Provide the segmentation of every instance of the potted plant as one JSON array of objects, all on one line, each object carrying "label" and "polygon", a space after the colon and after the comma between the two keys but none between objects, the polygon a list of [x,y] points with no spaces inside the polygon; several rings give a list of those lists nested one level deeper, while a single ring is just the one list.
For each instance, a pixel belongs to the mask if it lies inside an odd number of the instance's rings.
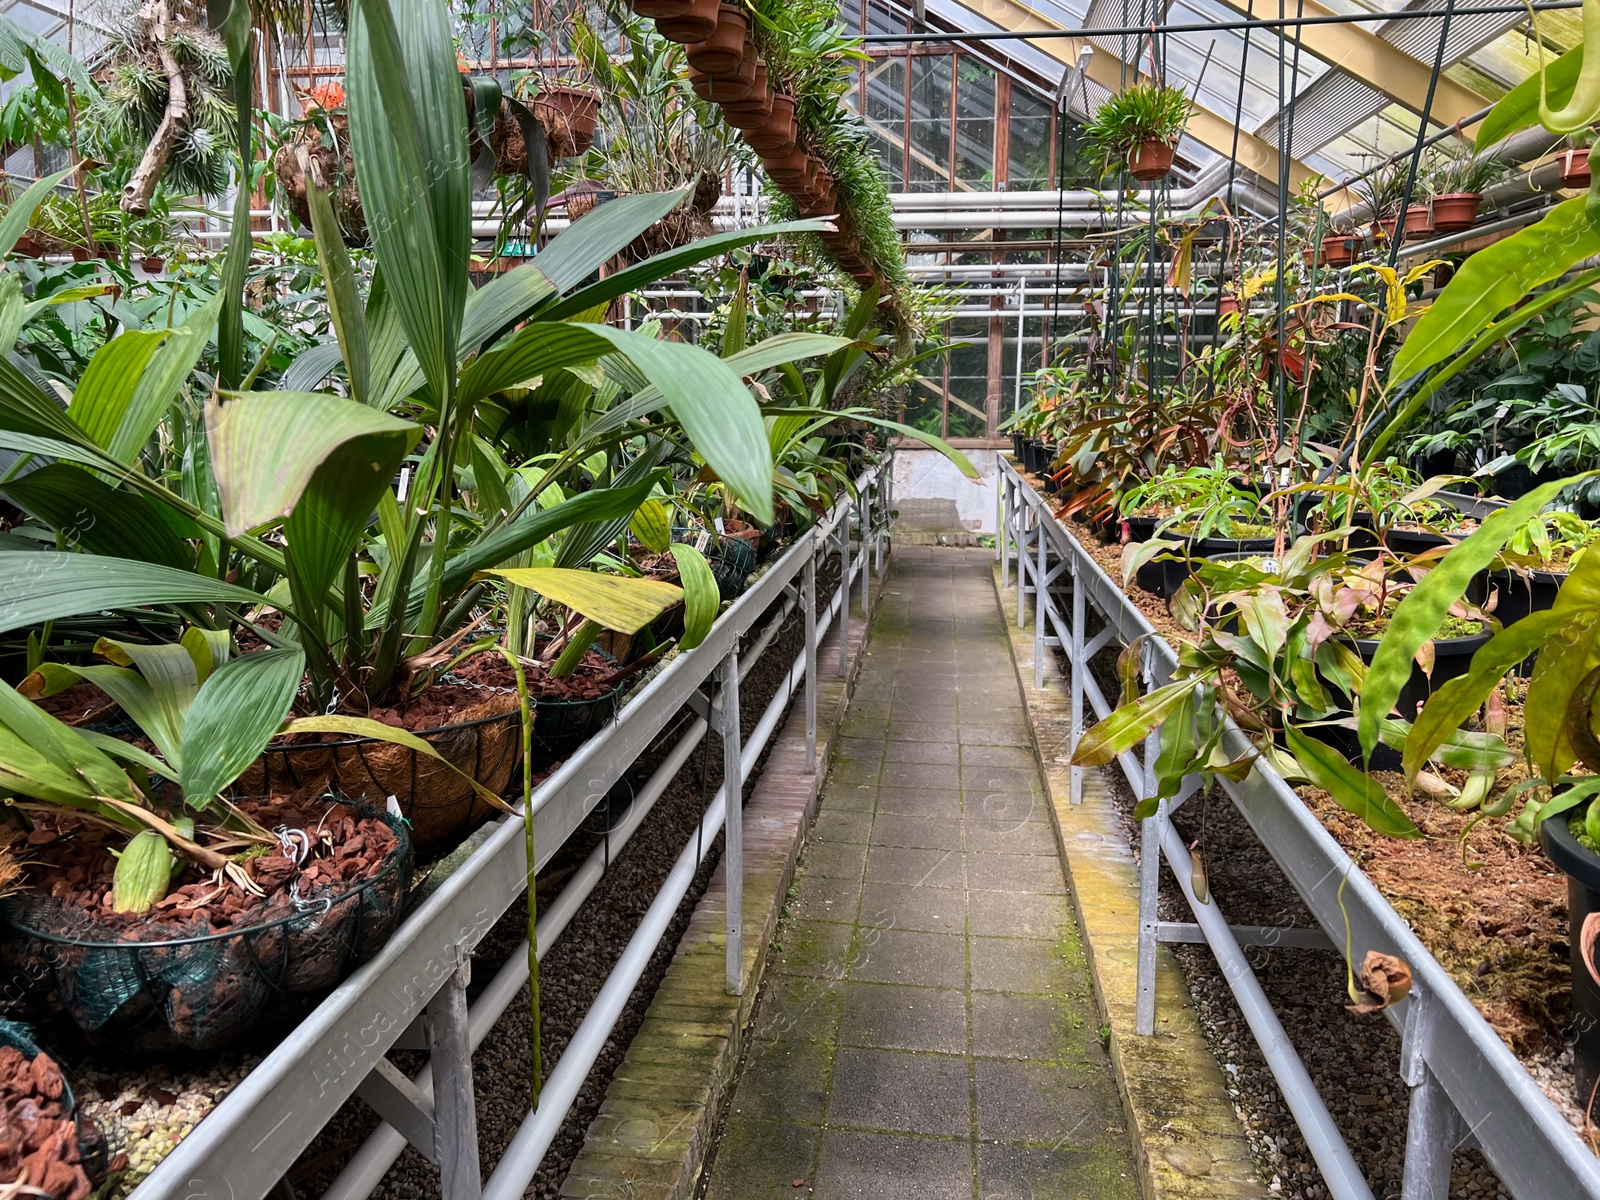
[{"label": "potted plant", "polygon": [[1436,231],[1443,234],[1461,232],[1471,228],[1476,222],[1485,189],[1503,175],[1504,167],[1490,155],[1477,155],[1471,142],[1463,138],[1452,138],[1438,144],[1431,150],[1428,165],[1428,183],[1433,196],[1433,224]]},{"label": "potted plant", "polygon": [[593,89],[568,83],[554,83],[540,87],[530,106],[544,125],[552,154],[560,158],[583,156],[594,142],[601,98]]},{"label": "potted plant", "polygon": [[1279,543],[1270,508],[1264,504],[1260,492],[1240,487],[1237,474],[1218,457],[1211,464],[1182,468],[1170,466],[1155,477],[1130,488],[1120,496],[1118,507],[1129,536],[1124,552],[1125,574],[1136,575],[1141,586],[1166,599],[1174,595],[1189,575],[1193,559],[1214,554],[1271,554]]},{"label": "potted plant", "polygon": [[724,2],[719,5],[716,27],[706,38],[689,45],[687,55],[690,66],[708,76],[715,78],[738,76],[747,60],[753,73],[757,54],[750,39],[750,14],[741,4]]},{"label": "potted plant", "polygon": [[1354,189],[1368,211],[1368,215],[1373,224],[1373,236],[1376,241],[1385,241],[1394,236],[1406,190],[1406,165],[1402,162],[1383,162],[1369,171],[1354,184]]},{"label": "potted plant", "polygon": [[1191,101],[1179,88],[1154,84],[1137,84],[1118,93],[1102,104],[1085,127],[1085,134],[1103,174],[1125,166],[1136,180],[1150,182],[1163,178],[1171,169],[1175,149],[1192,111]]},{"label": "potted plant", "polygon": [[1490,573],[1489,581],[1499,594],[1493,613],[1506,628],[1534,613],[1550,610],[1571,570],[1600,536],[1594,523],[1566,510],[1538,514],[1512,533],[1501,554],[1500,568]]}]

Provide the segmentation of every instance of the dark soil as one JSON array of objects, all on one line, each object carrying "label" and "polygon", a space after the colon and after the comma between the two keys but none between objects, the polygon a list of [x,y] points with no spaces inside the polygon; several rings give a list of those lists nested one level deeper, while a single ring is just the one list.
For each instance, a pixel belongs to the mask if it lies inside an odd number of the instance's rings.
[{"label": "dark soil", "polygon": [[75,684],[54,696],[38,699],[33,702],[52,716],[68,725],[75,726],[86,725],[110,719],[119,711],[118,705],[94,684],[84,681]]},{"label": "dark soil", "polygon": [[15,1046],[0,1044],[0,1181],[9,1186],[19,1182],[41,1190],[58,1200],[85,1200],[94,1186],[81,1160],[78,1126],[71,1113],[63,1075],[54,1060],[42,1052],[31,1059]]}]

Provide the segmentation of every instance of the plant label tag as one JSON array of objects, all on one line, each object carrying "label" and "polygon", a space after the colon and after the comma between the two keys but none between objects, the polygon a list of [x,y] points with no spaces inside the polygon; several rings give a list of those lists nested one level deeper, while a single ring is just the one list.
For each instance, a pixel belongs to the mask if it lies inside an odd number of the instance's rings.
[{"label": "plant label tag", "polygon": [[725,533],[724,519],[719,516],[714,519],[714,526],[719,537]]},{"label": "plant label tag", "polygon": [[709,531],[702,530],[698,536],[695,545],[696,549],[703,554],[709,546],[710,542],[710,535]]}]

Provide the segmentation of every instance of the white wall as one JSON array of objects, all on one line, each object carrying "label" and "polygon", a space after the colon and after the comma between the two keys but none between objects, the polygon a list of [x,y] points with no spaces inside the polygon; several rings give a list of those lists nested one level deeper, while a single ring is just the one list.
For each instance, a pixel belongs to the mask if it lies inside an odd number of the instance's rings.
[{"label": "white wall", "polygon": [[998,451],[994,449],[969,449],[962,451],[981,474],[979,480],[968,479],[939,452],[901,444],[895,452],[893,486],[894,505],[899,514],[895,532],[916,536],[993,534],[996,530]]}]

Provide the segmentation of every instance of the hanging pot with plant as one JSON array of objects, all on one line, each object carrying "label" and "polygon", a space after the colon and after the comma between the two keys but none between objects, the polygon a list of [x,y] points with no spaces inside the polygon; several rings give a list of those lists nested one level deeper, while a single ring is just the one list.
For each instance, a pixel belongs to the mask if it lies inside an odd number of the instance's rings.
[{"label": "hanging pot with plant", "polygon": [[794,146],[797,133],[794,98],[774,92],[768,117],[759,125],[743,130],[743,139],[762,157],[786,155]]},{"label": "hanging pot with plant", "polygon": [[716,104],[736,103],[749,97],[756,84],[757,70],[762,63],[751,41],[745,42],[745,54],[738,71],[724,75],[708,74],[691,63],[688,70],[691,86],[697,96],[705,102]]},{"label": "hanging pot with plant", "polygon": [[1359,239],[1336,235],[1326,240],[1323,245],[1323,264],[1331,268],[1342,268],[1354,262],[1359,245]]},{"label": "hanging pot with plant", "polygon": [[1100,106],[1084,128],[1093,155],[1103,175],[1126,168],[1135,179],[1148,183],[1164,177],[1171,169],[1175,148],[1186,126],[1193,106],[1182,90],[1171,86],[1139,84],[1117,93]]},{"label": "hanging pot with plant", "polygon": [[555,85],[543,89],[531,106],[545,124],[552,152],[559,158],[576,157],[586,152],[593,143],[598,119],[599,97],[593,90],[567,85]]},{"label": "hanging pot with plant", "polygon": [[665,39],[682,44],[694,44],[711,37],[716,31],[719,21],[720,0],[690,0],[680,13],[670,16],[659,16],[655,18],[657,32]]},{"label": "hanging pot with plant", "polygon": [[776,95],[770,84],[769,70],[764,62],[758,62],[753,83],[750,90],[744,99],[722,104],[723,119],[732,127],[744,130],[756,129],[765,124],[771,116],[776,102]]},{"label": "hanging pot with plant", "polygon": [[640,17],[652,20],[670,20],[684,16],[692,6],[692,0],[629,0],[629,6]]},{"label": "hanging pot with plant", "polygon": [[1447,193],[1434,196],[1432,204],[1434,230],[1441,234],[1460,232],[1471,228],[1476,222],[1483,197],[1477,193]]},{"label": "hanging pot with plant", "polygon": [[737,75],[744,58],[750,27],[748,11],[739,4],[722,3],[719,7],[716,26],[704,40],[689,44],[687,58],[690,66],[711,76],[718,77]]},{"label": "hanging pot with plant", "polygon": [[1424,239],[1433,233],[1432,211],[1427,203],[1409,205],[1406,210],[1402,237],[1407,241]]},{"label": "hanging pot with plant", "polygon": [[1476,221],[1486,187],[1503,176],[1505,167],[1491,155],[1479,155],[1470,139],[1462,137],[1448,138],[1431,148],[1426,166],[1426,185],[1433,195],[1433,226],[1437,233],[1455,233],[1471,228]]}]

